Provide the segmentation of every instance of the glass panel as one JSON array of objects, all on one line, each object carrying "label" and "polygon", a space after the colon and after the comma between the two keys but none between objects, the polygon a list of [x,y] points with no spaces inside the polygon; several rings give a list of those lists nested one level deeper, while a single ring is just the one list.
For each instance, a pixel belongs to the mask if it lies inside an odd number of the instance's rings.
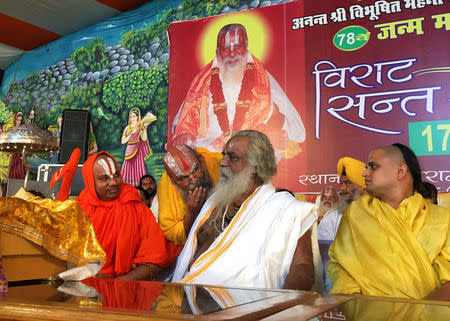
[{"label": "glass panel", "polygon": [[31,302],[42,304],[64,303],[64,307],[75,307],[80,308],[139,313],[151,311],[174,314],[193,314],[197,315],[213,313],[222,310],[279,296],[281,297],[293,291],[273,290],[241,289],[175,284],[167,283],[90,278],[82,282],[66,282],[62,284],[43,284],[14,286],[8,288],[6,300],[11,301]]},{"label": "glass panel", "polygon": [[321,314],[309,320],[312,321],[340,321],[344,320],[349,321],[395,321],[402,320],[406,321],[431,320],[448,320],[450,313],[450,306],[436,301],[429,301],[431,302],[391,298],[379,298],[362,296],[353,299],[343,304],[338,307]]}]

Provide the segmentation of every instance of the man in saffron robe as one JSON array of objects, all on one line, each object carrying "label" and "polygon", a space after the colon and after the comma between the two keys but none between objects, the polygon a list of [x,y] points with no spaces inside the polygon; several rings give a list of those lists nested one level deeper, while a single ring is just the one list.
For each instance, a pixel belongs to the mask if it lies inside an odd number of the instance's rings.
[{"label": "man in saffron robe", "polygon": [[415,154],[407,147],[401,144],[376,148],[370,155],[364,175],[367,193],[351,203],[342,217],[337,235],[329,251],[331,260],[328,266],[328,274],[332,283],[331,293],[355,293],[367,295],[386,296],[420,299],[450,300],[450,241],[449,237],[450,221],[450,210],[433,204],[426,200],[428,191],[423,185],[420,166]]},{"label": "man in saffron robe", "polygon": [[173,242],[177,245],[184,245],[191,226],[198,214],[213,186],[218,181],[219,171],[219,160],[222,155],[212,153],[204,148],[199,148],[193,149],[186,145],[178,145],[170,147],[163,159],[164,166],[166,170],[159,183],[158,192],[157,191],[159,206],[159,224],[163,231],[167,239]]},{"label": "man in saffron robe", "polygon": [[265,134],[251,130],[235,132],[225,146],[220,164],[220,178],[214,194],[207,200],[192,227],[185,245],[179,257],[173,278],[174,282],[262,288],[285,288],[310,290],[315,280],[318,281],[322,272],[322,265],[315,271],[310,229],[317,220],[313,204],[299,201],[288,192],[277,192],[270,182],[277,170],[273,147]]},{"label": "man in saffron robe", "polygon": [[86,188],[79,194],[78,203],[91,221],[98,239],[107,256],[106,263],[98,274],[114,278],[141,280],[149,280],[163,268],[168,267],[175,258],[177,253],[171,243],[166,240],[153,215],[144,203],[140,200],[137,190],[129,184],[123,183],[118,164],[112,156],[106,152],[100,152],[88,158],[82,168],[83,176]]},{"label": "man in saffron robe", "polygon": [[230,24],[223,27],[218,34],[216,56],[193,80],[182,105],[172,124],[172,144],[186,144],[204,147],[216,152],[220,152],[224,144],[230,137],[231,133],[243,129],[255,129],[267,134],[275,148],[277,159],[293,157],[301,151],[299,144],[305,140],[305,130],[299,114],[275,79],[266,70],[260,61],[248,51],[248,40],[245,28],[240,24]]}]

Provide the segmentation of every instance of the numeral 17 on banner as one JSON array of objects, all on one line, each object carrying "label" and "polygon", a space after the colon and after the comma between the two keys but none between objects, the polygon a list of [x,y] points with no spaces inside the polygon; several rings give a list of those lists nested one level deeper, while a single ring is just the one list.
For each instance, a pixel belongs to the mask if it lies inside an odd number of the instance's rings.
[{"label": "numeral 17 on banner", "polygon": [[410,123],[408,124],[410,148],[418,155],[424,156],[427,155],[450,155],[449,139],[450,131],[450,120],[438,120],[440,121],[418,122]]}]

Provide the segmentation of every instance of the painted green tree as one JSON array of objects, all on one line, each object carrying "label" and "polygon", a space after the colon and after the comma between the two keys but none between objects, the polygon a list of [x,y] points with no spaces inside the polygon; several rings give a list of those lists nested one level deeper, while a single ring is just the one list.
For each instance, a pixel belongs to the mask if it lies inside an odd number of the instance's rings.
[{"label": "painted green tree", "polygon": [[[110,110],[113,115],[117,115],[121,122],[120,131],[126,122],[127,124],[129,111],[133,108],[139,108],[142,116],[147,112],[151,112],[157,117],[157,121],[149,127],[151,136],[152,146],[155,150],[162,151],[166,140],[167,106],[167,83],[168,63],[161,66],[146,70],[137,70],[120,74],[105,81],[102,92],[102,103],[108,111]],[[116,137],[122,137],[121,134]]]},{"label": "painted green tree", "polygon": [[7,107],[2,100],[1,102],[0,100],[0,124],[3,124],[9,121],[10,117],[8,108]]},{"label": "painted green tree", "polygon": [[64,96],[57,108],[53,109],[49,117],[52,121],[52,123],[56,123],[57,117],[62,113],[64,109],[73,109],[90,110],[91,116],[91,120],[95,129],[95,132],[98,144],[104,146],[113,146],[119,143],[118,138],[121,135],[120,130],[120,119],[111,111],[106,109],[101,102],[102,90],[102,83],[91,83],[91,84],[81,87],[76,88],[73,92]]},{"label": "painted green tree", "polygon": [[71,55],[72,59],[78,70],[78,72],[88,72],[92,70],[102,70],[107,68],[109,61],[105,53],[106,46],[103,39],[97,37],[91,41],[85,46],[77,48],[73,54]]},{"label": "painted green tree", "polygon": [[102,100],[103,104],[115,112],[122,110],[128,111],[133,108],[148,109],[150,101],[155,93],[160,83],[167,74],[168,67],[166,63],[160,68],[156,67],[146,70],[139,70],[124,72],[105,81],[103,88],[103,93]]}]

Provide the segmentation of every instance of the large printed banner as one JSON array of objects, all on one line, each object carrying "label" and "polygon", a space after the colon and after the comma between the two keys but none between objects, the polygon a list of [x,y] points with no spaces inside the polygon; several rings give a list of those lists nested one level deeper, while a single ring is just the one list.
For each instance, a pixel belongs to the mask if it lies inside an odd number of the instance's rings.
[{"label": "large printed banner", "polygon": [[214,151],[221,151],[231,132],[247,128],[260,130],[268,135],[276,151],[279,169],[274,185],[303,193],[318,193],[324,186],[337,184],[336,164],[340,157],[349,156],[366,162],[370,151],[376,147],[397,142],[410,146],[419,156],[425,180],[432,182],[442,191],[450,191],[450,153],[448,140],[450,132],[450,5],[443,0],[391,1],[343,1],[318,0],[294,2],[192,21],[172,23],[169,28],[170,50],[168,124],[168,145],[183,143],[206,147]]}]

